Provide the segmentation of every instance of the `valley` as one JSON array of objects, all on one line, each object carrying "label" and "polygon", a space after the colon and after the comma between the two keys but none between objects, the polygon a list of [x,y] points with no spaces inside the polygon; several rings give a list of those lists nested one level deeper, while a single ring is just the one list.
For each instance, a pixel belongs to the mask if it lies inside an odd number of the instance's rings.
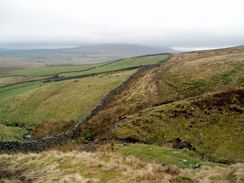
[{"label": "valley", "polygon": [[[101,63],[75,66],[56,66],[35,68],[12,71],[1,76],[0,97],[0,162],[0,177],[4,175],[3,182],[104,182],[117,182],[123,179],[124,182],[168,182],[172,183],[209,182],[236,182],[240,183],[244,181],[244,145],[244,46],[229,48],[212,50],[139,56]],[[22,149],[15,148],[13,144],[18,144]],[[31,135],[30,139],[26,139],[26,134]]]}]

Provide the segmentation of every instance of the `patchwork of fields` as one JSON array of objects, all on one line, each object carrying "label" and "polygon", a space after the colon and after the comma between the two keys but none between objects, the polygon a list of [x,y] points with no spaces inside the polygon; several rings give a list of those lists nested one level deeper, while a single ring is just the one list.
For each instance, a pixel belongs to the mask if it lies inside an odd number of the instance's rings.
[{"label": "patchwork of fields", "polygon": [[[144,65],[155,64],[168,58],[169,54],[161,54],[157,55],[153,55],[123,59],[111,62],[74,66],[54,66],[42,67],[17,71],[13,71],[0,77],[0,105],[0,129],[3,133],[0,133],[0,139],[5,140],[9,140],[22,139],[23,135],[27,129],[32,130],[33,136],[41,137],[64,131],[85,115],[111,90],[126,80],[129,76],[135,72],[133,69]],[[68,76],[80,76],[94,73],[101,74],[96,76],[81,78],[65,80],[57,82],[43,82],[55,74],[59,74],[61,80]],[[116,72],[122,69],[130,69],[127,71]],[[117,71],[113,73],[105,73],[110,71]]]}]

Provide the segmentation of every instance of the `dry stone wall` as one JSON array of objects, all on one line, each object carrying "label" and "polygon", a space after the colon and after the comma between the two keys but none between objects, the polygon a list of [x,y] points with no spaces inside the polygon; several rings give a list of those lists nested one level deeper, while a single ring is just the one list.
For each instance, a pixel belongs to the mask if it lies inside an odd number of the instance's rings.
[{"label": "dry stone wall", "polygon": [[105,108],[107,104],[111,101],[113,97],[123,90],[128,86],[130,82],[140,74],[146,71],[161,66],[161,61],[160,63],[149,65],[141,66],[138,70],[119,86],[112,90],[101,100],[99,104],[95,107],[87,114],[85,118],[80,119],[80,121],[70,129],[66,132],[56,135],[43,138],[35,140],[30,140],[21,142],[19,141],[6,141],[0,142],[0,151],[1,153],[8,152],[26,152],[30,151],[35,152],[42,151],[51,147],[61,145],[72,139],[77,138],[80,134],[80,129],[81,125],[87,122],[95,115],[101,110]]}]

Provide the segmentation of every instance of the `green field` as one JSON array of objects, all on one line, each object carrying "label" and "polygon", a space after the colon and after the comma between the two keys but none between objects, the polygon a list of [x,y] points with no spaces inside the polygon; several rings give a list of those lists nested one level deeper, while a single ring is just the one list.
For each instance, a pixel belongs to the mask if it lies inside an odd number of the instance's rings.
[{"label": "green field", "polygon": [[67,80],[58,82],[45,83],[45,84],[36,83],[9,87],[10,88],[0,91],[0,123],[10,126],[20,126],[26,128],[34,127],[38,124],[50,121],[68,121],[72,120],[76,121],[88,113],[101,99],[104,96],[111,90],[128,78],[134,71],[126,71],[112,74],[108,74],[80,79]]},{"label": "green field", "polygon": [[2,86],[12,84],[23,82],[35,80],[40,79],[44,79],[45,77],[28,76],[17,76],[11,75],[13,76],[0,76],[0,85]]},{"label": "green field", "polygon": [[169,54],[160,54],[162,55],[157,55],[138,57],[130,58],[112,62],[108,63],[106,63],[93,69],[87,71],[72,73],[66,73],[63,75],[68,76],[79,75],[104,72],[110,71],[136,67],[144,65],[148,65],[157,63],[166,59],[169,57]]},{"label": "green field", "polygon": [[74,65],[66,66],[62,65],[54,66],[44,66],[36,68],[31,68],[19,70],[15,70],[4,75],[0,75],[0,86],[3,86],[16,83],[29,81],[30,80],[35,80],[48,78],[54,74],[58,74],[63,77],[76,76],[90,74],[95,73],[99,73],[117,70],[136,67],[143,65],[155,64],[168,58],[170,54],[161,54],[159,55],[153,55],[138,57],[129,58],[113,61],[101,63],[94,64],[78,65]]},{"label": "green field", "polygon": [[[39,68],[23,70],[11,73],[11,74],[36,77],[45,76],[49,76],[56,73],[59,73],[64,76],[69,76],[82,75],[87,74],[104,72],[122,69],[140,66],[143,65],[154,64],[164,60],[168,58],[170,54],[159,54],[161,55],[156,55],[137,57],[129,58],[116,61],[102,63],[92,64],[83,65],[75,66],[76,65],[70,66],[48,66]],[[90,69],[86,71],[81,71],[86,69]]]},{"label": "green field", "polygon": [[87,69],[101,65],[102,65],[102,63],[100,64],[93,64],[81,65],[63,66],[47,66],[39,68],[32,69],[28,69],[15,72],[13,74],[19,75],[30,76],[48,76],[56,73],[71,72],[75,71],[79,71]]},{"label": "green field", "polygon": [[44,84],[40,81],[36,81],[34,82],[18,84],[10,86],[5,86],[7,87],[0,88],[0,101],[1,101],[7,97],[9,97],[19,95],[27,91],[30,91],[32,89],[37,88],[43,85]]},{"label": "green field", "polygon": [[148,163],[160,163],[166,165],[176,165],[177,167],[184,168],[192,168],[197,165],[200,164],[211,165],[215,165],[212,163],[213,164],[206,162],[202,161],[195,155],[189,151],[185,150],[179,150],[167,147],[160,147],[156,145],[142,144],[136,143],[134,144],[129,144],[125,146],[121,144],[116,144],[115,147],[115,151],[119,152],[126,155],[132,155]]}]

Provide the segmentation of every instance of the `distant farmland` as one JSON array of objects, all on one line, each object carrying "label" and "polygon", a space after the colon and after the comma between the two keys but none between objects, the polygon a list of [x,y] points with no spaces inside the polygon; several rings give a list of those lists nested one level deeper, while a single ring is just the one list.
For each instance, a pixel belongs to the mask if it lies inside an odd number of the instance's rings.
[{"label": "distant farmland", "polygon": [[51,75],[55,73],[59,73],[66,76],[80,75],[93,73],[97,73],[110,71],[122,69],[135,67],[143,65],[147,65],[157,63],[160,61],[164,60],[170,56],[167,54],[160,54],[158,55],[152,55],[140,57],[136,57],[118,60],[109,62],[94,64],[90,64],[78,66],[51,66],[40,68],[23,70],[21,71],[15,72],[13,73],[17,75],[34,76],[42,76]]},{"label": "distant farmland", "polygon": [[78,65],[70,65],[48,66],[36,68],[31,68],[19,70],[10,71],[6,74],[0,75],[0,86],[31,80],[34,80],[48,78],[54,74],[59,74],[59,76],[69,77],[72,76],[78,76],[90,74],[95,73],[100,73],[104,72],[113,71],[138,67],[143,65],[147,65],[157,63],[166,59],[169,57],[169,54],[160,54],[156,55],[151,55],[124,59],[108,62],[94,64]]}]

